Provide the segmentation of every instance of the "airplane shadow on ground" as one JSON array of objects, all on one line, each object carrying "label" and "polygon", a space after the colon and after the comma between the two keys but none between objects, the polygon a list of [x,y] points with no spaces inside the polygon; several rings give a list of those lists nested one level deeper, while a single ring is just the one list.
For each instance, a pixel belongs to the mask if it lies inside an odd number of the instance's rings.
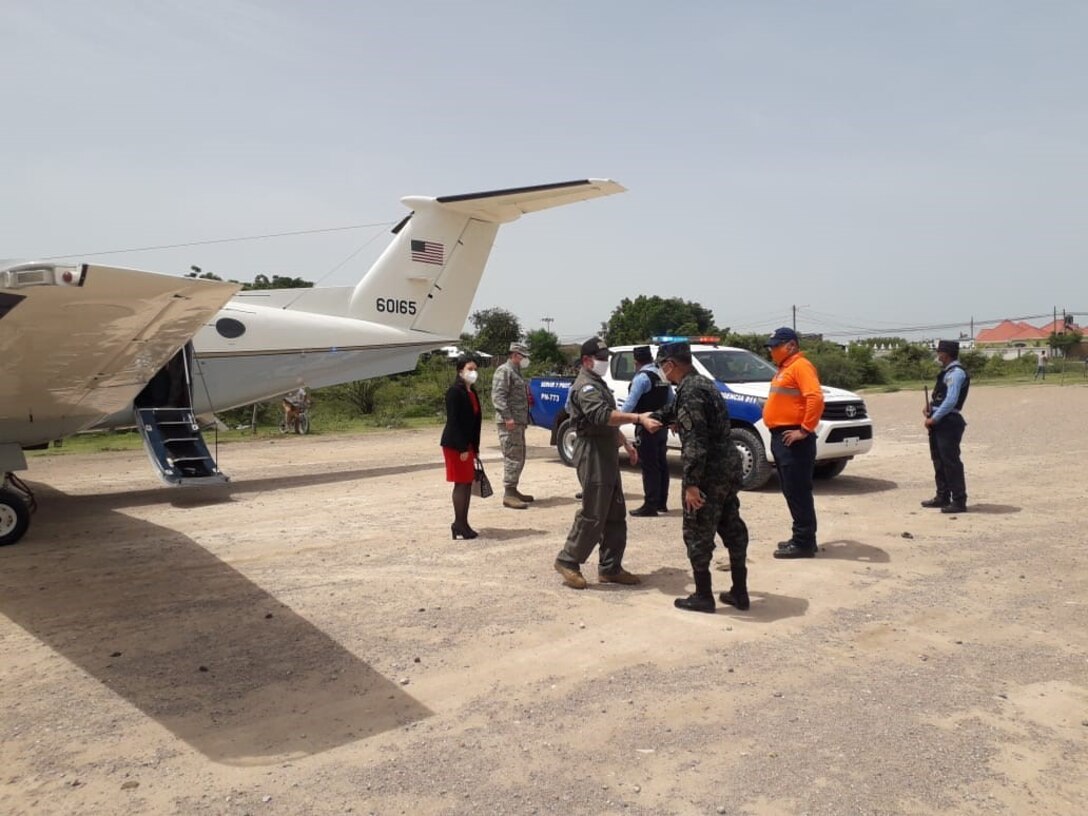
[{"label": "airplane shadow on ground", "polygon": [[835,540],[821,544],[817,559],[834,559],[873,563],[889,563],[891,559],[887,551],[877,547],[852,540]]},{"label": "airplane shadow on ground", "polygon": [[242,765],[269,764],[290,756],[315,754],[428,717],[433,712],[253,582],[184,535],[163,527],[76,501],[65,512],[69,532],[74,520],[81,532],[65,541],[45,513],[36,518],[34,540],[0,551],[0,612],[94,679],[213,761]]},{"label": "airplane shadow on ground", "polygon": [[[718,605],[716,614],[733,616],[739,620],[768,623],[787,618],[804,616],[809,606],[809,600],[753,590],[749,585],[751,608],[745,612],[721,603],[716,599],[719,593],[730,588],[729,572],[712,568],[715,598]],[[643,575],[643,589],[657,590],[670,598],[686,597],[694,589],[693,580],[690,571],[672,567],[661,567],[648,574]],[[677,610],[678,614],[700,614],[681,612]],[[751,571],[748,576],[751,582]]]}]

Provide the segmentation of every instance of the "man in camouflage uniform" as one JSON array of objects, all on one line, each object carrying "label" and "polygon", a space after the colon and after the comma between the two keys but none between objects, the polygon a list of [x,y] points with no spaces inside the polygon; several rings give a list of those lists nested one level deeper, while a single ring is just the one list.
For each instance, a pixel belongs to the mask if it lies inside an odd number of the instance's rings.
[{"label": "man in camouflage uniform", "polygon": [[527,384],[520,372],[529,365],[529,351],[525,345],[516,342],[509,345],[509,359],[495,370],[492,386],[492,401],[498,426],[498,436],[504,459],[504,487],[503,506],[514,509],[524,509],[534,500],[533,496],[519,492],[518,485],[526,459],[525,430],[529,420],[529,408]]},{"label": "man in camouflage uniform", "polygon": [[609,350],[601,339],[594,336],[581,347],[581,369],[570,389],[570,417],[575,429],[574,460],[582,492],[582,506],[577,512],[567,540],[554,565],[565,585],[574,589],[586,589],[587,583],[579,568],[599,544],[598,578],[601,583],[640,584],[639,578],[623,569],[622,560],[626,545],[626,510],[619,467],[618,447],[624,446],[633,464],[638,462],[636,450],[617,427],[626,423],[639,423],[651,434],[662,426],[647,413],[637,414],[618,411],[614,396],[602,378],[609,368]]},{"label": "man in camouflage uniform", "polygon": [[749,608],[746,560],[748,530],[739,513],[738,491],[742,481],[741,457],[730,438],[730,421],[725,403],[714,382],[694,371],[689,343],[678,342],[661,345],[656,359],[662,374],[676,386],[675,402],[651,415],[668,425],[675,425],[681,438],[683,465],[683,535],[697,590],[686,599],[675,599],[675,607],[686,610],[713,613],[715,609],[710,566],[716,533],[721,536],[730,556],[732,588],[718,596],[722,603],[744,610]]}]

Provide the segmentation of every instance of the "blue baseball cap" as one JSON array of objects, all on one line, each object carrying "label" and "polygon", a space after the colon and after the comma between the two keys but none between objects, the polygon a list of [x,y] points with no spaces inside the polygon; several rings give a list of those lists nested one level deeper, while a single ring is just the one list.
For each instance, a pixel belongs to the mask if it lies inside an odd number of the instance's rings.
[{"label": "blue baseball cap", "polygon": [[772,348],[791,341],[800,342],[797,333],[792,329],[788,327],[778,327],[771,335],[765,343],[765,347]]}]

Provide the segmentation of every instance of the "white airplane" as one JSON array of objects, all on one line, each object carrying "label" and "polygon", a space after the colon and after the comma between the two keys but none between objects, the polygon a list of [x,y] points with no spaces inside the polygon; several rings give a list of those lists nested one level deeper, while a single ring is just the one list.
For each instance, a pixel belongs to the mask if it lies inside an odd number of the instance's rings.
[{"label": "white airplane", "polygon": [[150,457],[167,484],[187,485],[226,481],[203,441],[195,416],[268,399],[305,385],[313,388],[411,370],[421,354],[459,339],[499,226],[530,212],[621,192],[626,188],[610,180],[590,179],[453,196],[402,198],[411,211],[394,229],[390,245],[355,287],[238,291],[238,285],[89,264],[71,265],[36,262],[0,266],[0,474],[0,546],[15,543],[26,533],[35,504],[33,494],[14,472],[27,469],[24,450],[45,447],[53,441],[91,428],[138,426]]}]

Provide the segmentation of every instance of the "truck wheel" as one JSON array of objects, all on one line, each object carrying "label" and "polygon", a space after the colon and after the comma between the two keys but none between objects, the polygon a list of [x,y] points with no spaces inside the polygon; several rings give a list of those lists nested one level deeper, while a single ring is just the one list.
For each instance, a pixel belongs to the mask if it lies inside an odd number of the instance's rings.
[{"label": "truck wheel", "polygon": [[0,546],[14,544],[21,539],[29,527],[30,511],[22,497],[9,490],[0,490]]},{"label": "truck wheel", "polygon": [[756,490],[763,486],[768,480],[772,472],[772,465],[768,462],[764,448],[760,438],[755,432],[745,428],[732,428],[731,437],[741,456],[743,477],[741,486],[742,490]]},{"label": "truck wheel", "polygon": [[819,479],[831,479],[842,473],[846,466],[848,461],[847,457],[816,463],[813,473],[814,478]]},{"label": "truck wheel", "polygon": [[569,466],[573,466],[574,446],[576,433],[571,421],[568,419],[562,422],[557,431],[557,440],[556,444],[559,455],[562,461]]}]

